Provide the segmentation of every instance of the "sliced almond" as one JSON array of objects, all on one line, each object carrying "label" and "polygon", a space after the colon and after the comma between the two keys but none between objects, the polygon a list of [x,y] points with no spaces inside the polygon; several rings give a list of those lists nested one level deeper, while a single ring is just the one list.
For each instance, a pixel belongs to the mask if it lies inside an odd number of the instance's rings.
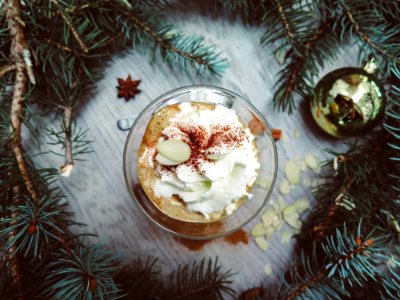
[{"label": "sliced almond", "polygon": [[293,204],[297,207],[297,211],[301,213],[302,212],[310,207],[310,203],[308,199],[306,198],[301,198],[299,199]]},{"label": "sliced almond", "polygon": [[298,209],[297,206],[293,205],[290,205],[286,207],[282,212],[283,218],[285,218],[292,214],[297,213]]},{"label": "sliced almond", "polygon": [[312,170],[316,170],[318,167],[318,163],[315,156],[312,154],[307,154],[305,157],[305,163],[309,169],[310,168]]},{"label": "sliced almond", "polygon": [[253,228],[251,232],[252,236],[254,236],[255,237],[264,235],[266,232],[266,231],[264,227],[263,223],[260,223],[258,224]]},{"label": "sliced almond", "polygon": [[284,179],[283,179],[280,184],[279,186],[279,190],[282,195],[288,194],[290,191],[290,184],[288,180]]},{"label": "sliced almond", "polygon": [[265,232],[265,236],[267,240],[271,240],[273,236],[276,231],[276,229],[275,228],[271,226],[271,227],[265,229],[266,233]]},{"label": "sliced almond", "polygon": [[172,140],[168,140],[160,142],[156,147],[158,152],[170,160],[176,161],[181,163],[186,161],[190,158],[191,152],[189,145],[180,140],[176,140],[170,139]]},{"label": "sliced almond", "polygon": [[265,263],[264,269],[263,269],[266,276],[270,276],[272,274],[272,270],[271,265],[267,263],[266,265]]},{"label": "sliced almond", "polygon": [[256,237],[255,239],[257,246],[261,249],[265,251],[266,250],[269,248],[269,243],[264,239],[266,238],[260,237]]},{"label": "sliced almond", "polygon": [[265,228],[267,228],[271,226],[278,218],[277,214],[272,210],[267,210],[262,216],[262,220]]},{"label": "sliced almond", "polygon": [[301,225],[300,217],[298,213],[294,213],[284,216],[284,219],[287,223],[289,225],[293,228],[296,229],[300,229],[302,224]]},{"label": "sliced almond", "polygon": [[301,166],[297,163],[293,161],[288,161],[285,165],[284,169],[286,177],[291,184],[295,185],[300,183],[300,178]]},{"label": "sliced almond", "polygon": [[182,163],[183,162],[176,161],[169,159],[161,154],[162,153],[158,153],[155,158],[155,160],[161,164],[161,165],[170,166],[178,165]]}]

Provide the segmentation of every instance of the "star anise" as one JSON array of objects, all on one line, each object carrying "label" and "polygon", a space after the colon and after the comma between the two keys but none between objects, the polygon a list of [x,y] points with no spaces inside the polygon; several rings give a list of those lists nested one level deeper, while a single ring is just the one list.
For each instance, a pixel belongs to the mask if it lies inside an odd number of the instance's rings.
[{"label": "star anise", "polygon": [[134,98],[136,94],[140,93],[142,91],[137,88],[141,81],[142,80],[132,80],[130,74],[129,74],[126,80],[119,78],[117,78],[119,86],[117,86],[118,92],[118,98],[123,98],[127,101],[132,98]]}]

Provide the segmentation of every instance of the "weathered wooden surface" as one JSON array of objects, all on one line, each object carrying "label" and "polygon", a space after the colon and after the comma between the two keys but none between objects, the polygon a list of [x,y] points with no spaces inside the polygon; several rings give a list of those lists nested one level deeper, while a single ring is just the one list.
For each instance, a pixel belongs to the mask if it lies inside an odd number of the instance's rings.
[{"label": "weathered wooden surface", "polygon": [[[164,272],[174,269],[178,264],[190,262],[203,257],[218,257],[224,269],[231,269],[237,273],[234,277],[236,289],[240,291],[264,283],[276,281],[280,273],[291,260],[292,244],[281,245],[280,240],[280,233],[276,234],[268,251],[264,252],[259,249],[251,238],[248,245],[240,244],[233,246],[219,240],[209,243],[200,251],[190,251],[174,240],[171,235],[165,233],[151,224],[129,196],[123,177],[122,154],[127,133],[117,129],[116,123],[119,118],[137,114],[151,101],[163,93],[184,85],[208,83],[184,74],[180,75],[161,62],[150,63],[146,56],[131,52],[123,57],[117,57],[105,67],[104,77],[81,109],[77,121],[77,125],[89,129],[88,136],[93,142],[91,146],[94,152],[86,156],[86,161],[79,162],[69,178],[60,178],[59,183],[76,215],[76,220],[88,224],[88,228],[78,229],[98,234],[99,240],[108,244],[127,261],[139,256],[153,256],[158,257]],[[343,142],[330,139],[323,135],[317,130],[309,116],[307,103],[300,103],[297,111],[291,116],[273,110],[272,97],[277,73],[281,68],[268,48],[261,48],[258,42],[263,30],[224,19],[216,20],[212,18],[188,13],[177,13],[175,18],[187,34],[195,34],[206,35],[206,41],[215,44],[229,60],[231,66],[216,85],[232,90],[248,98],[265,116],[273,127],[281,129],[285,138],[278,142],[279,169],[277,184],[283,177],[282,167],[287,160],[296,156],[304,157],[306,153],[314,153],[321,159],[327,156],[322,150],[328,146],[341,147]],[[128,73],[135,79],[141,79],[141,93],[133,100],[126,102],[116,96],[117,77],[126,77]],[[337,62],[319,75],[321,76],[330,70],[343,66],[357,66],[355,51],[344,51]],[[299,186],[283,199],[289,203],[303,196],[311,198],[311,187]],[[62,164],[62,159],[49,155],[37,157],[36,162],[41,165],[57,167]],[[273,274],[267,278],[263,272],[263,267],[266,262],[271,263]],[[243,229],[249,231],[260,220],[259,216]],[[276,187],[271,198],[278,199],[279,192]],[[294,131],[300,130],[300,137],[294,138]],[[286,225],[280,231],[287,230]]]}]

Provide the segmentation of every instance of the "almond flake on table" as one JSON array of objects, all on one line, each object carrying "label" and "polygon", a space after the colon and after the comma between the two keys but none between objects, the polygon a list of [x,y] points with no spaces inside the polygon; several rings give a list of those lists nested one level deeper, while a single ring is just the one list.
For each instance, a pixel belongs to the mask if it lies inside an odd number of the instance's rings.
[{"label": "almond flake on table", "polygon": [[301,135],[301,133],[299,129],[296,129],[293,134],[293,135],[296,139],[300,137]]},{"label": "almond flake on table", "polygon": [[256,237],[259,236],[265,235],[266,231],[266,230],[263,223],[258,223],[252,230],[251,232],[252,236]]},{"label": "almond flake on table", "polygon": [[272,239],[274,234],[275,234],[276,230],[274,227],[270,227],[266,229],[266,232],[265,237],[267,240],[271,240]]},{"label": "almond flake on table", "polygon": [[279,186],[279,190],[282,195],[288,194],[290,191],[290,184],[288,180],[287,179],[283,179],[280,184]]},{"label": "almond flake on table", "polygon": [[284,219],[288,217],[293,214],[298,214],[298,210],[297,206],[296,206],[293,204],[288,206],[282,211],[282,215]]},{"label": "almond flake on table", "polygon": [[311,170],[313,170],[313,171],[318,169],[319,165],[316,158],[313,154],[307,154],[305,157],[304,161],[307,167]]},{"label": "almond flake on table", "polygon": [[265,251],[266,250],[269,248],[269,244],[266,240],[265,238],[261,237],[256,237],[255,239],[257,246],[261,249]]},{"label": "almond flake on table", "polygon": [[263,224],[265,228],[267,228],[271,226],[278,218],[279,220],[278,214],[274,211],[270,209],[263,213],[261,219],[262,217]]},{"label": "almond flake on table", "polygon": [[300,183],[300,176],[301,168],[298,162],[297,164],[295,161],[290,160],[288,161],[287,161],[284,167],[285,175],[289,182],[290,183],[294,185],[296,185]]},{"label": "almond flake on table", "polygon": [[268,262],[266,265],[265,263],[264,269],[263,269],[266,276],[270,276],[272,273],[272,269],[270,264]]},{"label": "almond flake on table", "polygon": [[293,205],[297,206],[298,212],[301,212],[309,208],[310,207],[310,203],[308,199],[306,198],[301,198],[297,200]]},{"label": "almond flake on table", "polygon": [[284,219],[288,225],[295,229],[300,229],[301,227],[300,215],[296,212],[295,213],[289,214],[285,216],[284,215]]}]

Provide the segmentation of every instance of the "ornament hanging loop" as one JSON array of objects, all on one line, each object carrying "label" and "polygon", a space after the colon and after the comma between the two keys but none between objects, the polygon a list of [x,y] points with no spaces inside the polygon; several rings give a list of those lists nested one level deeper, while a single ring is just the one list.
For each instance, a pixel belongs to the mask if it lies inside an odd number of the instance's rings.
[{"label": "ornament hanging loop", "polygon": [[370,74],[374,74],[378,67],[376,60],[374,57],[372,57],[364,64],[363,69],[363,70]]}]

